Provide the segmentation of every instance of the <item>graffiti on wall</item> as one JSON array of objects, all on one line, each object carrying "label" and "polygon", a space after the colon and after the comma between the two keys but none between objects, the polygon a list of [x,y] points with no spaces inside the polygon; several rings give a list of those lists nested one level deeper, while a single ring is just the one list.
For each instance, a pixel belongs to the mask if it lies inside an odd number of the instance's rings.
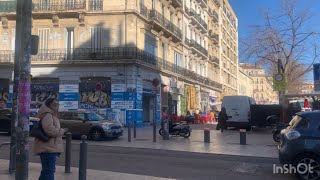
[{"label": "graffiti on wall", "polygon": [[5,102],[8,102],[9,100],[9,93],[5,91],[1,91],[3,92],[0,91],[0,100],[1,99],[5,100]]},{"label": "graffiti on wall", "polygon": [[81,92],[81,108],[86,109],[90,109],[98,107],[103,108],[109,108],[111,103],[111,99],[110,94],[108,94],[102,91],[92,91],[90,92]]},{"label": "graffiti on wall", "polygon": [[31,102],[30,106],[32,109],[36,109],[40,108],[42,104],[44,104],[47,99],[50,98],[58,98],[58,94],[59,84],[32,84],[31,87]]},{"label": "graffiti on wall", "polygon": [[96,87],[97,83],[92,83],[94,82],[90,83],[80,83],[79,87],[80,91],[80,108],[83,109],[105,108],[110,108],[111,106],[111,83],[100,83],[101,85],[101,91],[96,90]]}]

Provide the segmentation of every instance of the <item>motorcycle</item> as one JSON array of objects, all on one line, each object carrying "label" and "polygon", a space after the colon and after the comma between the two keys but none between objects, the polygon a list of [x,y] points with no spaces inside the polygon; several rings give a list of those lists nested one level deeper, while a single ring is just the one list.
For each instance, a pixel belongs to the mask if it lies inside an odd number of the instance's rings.
[{"label": "motorcycle", "polygon": [[[177,136],[181,136],[185,138],[189,138],[191,134],[192,129],[191,128],[189,125],[190,124],[184,123],[169,123],[169,135]],[[159,133],[162,137],[164,133],[164,129],[162,127],[159,131]]]},{"label": "motorcycle", "polygon": [[279,116],[275,115],[268,116],[266,120],[269,125],[273,125],[275,126],[273,130],[272,131],[274,141],[279,142],[280,142],[281,137],[280,132],[281,134],[281,130],[285,129],[289,125],[282,122],[280,122],[280,120]]},{"label": "motorcycle", "polygon": [[274,128],[272,132],[274,141],[279,142],[280,142],[281,136],[280,134],[282,130],[288,127],[288,124],[283,123],[279,122],[281,123],[277,123],[275,128]]}]

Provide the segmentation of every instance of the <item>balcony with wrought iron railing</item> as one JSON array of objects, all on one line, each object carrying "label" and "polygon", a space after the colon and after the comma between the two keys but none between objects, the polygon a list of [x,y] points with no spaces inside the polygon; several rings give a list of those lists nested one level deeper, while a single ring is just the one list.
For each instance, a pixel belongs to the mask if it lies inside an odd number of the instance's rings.
[{"label": "balcony with wrought iron railing", "polygon": [[[45,3],[45,2],[34,1],[32,5],[32,8],[33,12],[38,13],[49,13],[53,12],[54,13],[58,12],[62,13],[62,12],[93,11],[102,11],[103,9],[103,0],[99,0],[75,1],[63,0],[65,1],[53,1]],[[0,12],[1,14],[6,13],[15,13],[16,11],[16,1],[0,1]]]},{"label": "balcony with wrought iron railing", "polygon": [[182,0],[172,0],[172,3],[173,7],[178,8],[183,7],[183,4]]},{"label": "balcony with wrought iron railing", "polygon": [[207,6],[207,0],[197,0],[197,1],[202,8],[206,8]]},{"label": "balcony with wrought iron railing", "polygon": [[191,16],[191,12],[189,8],[185,5],[184,8],[185,6],[185,12],[184,10],[185,14],[187,14],[189,16]]},{"label": "balcony with wrought iron railing", "polygon": [[203,54],[203,55],[208,56],[208,51],[198,43],[194,40],[190,40],[190,46]]},{"label": "balcony with wrought iron railing", "polygon": [[208,34],[209,34],[209,36],[213,42],[215,44],[219,44],[219,35],[217,34],[212,32],[212,30],[210,30]]},{"label": "balcony with wrought iron railing", "polygon": [[221,5],[220,0],[213,0],[217,7],[220,7]]},{"label": "balcony with wrought iron railing", "polygon": [[177,40],[181,40],[182,38],[182,31],[175,25],[162,15],[162,14],[155,10],[151,10],[149,16],[152,21],[158,24],[160,28],[159,29],[160,31],[164,30],[170,32],[173,36],[177,38]]},{"label": "balcony with wrought iron railing", "polygon": [[212,18],[213,16],[213,20],[216,24],[219,20],[219,16],[217,12],[213,9],[209,8],[209,14]]},{"label": "balcony with wrought iron railing", "polygon": [[198,15],[194,9],[192,9],[191,8],[190,13],[192,17],[192,21],[193,23],[198,25],[202,30],[207,31],[207,23],[201,18],[199,14]]},{"label": "balcony with wrought iron railing", "polygon": [[[191,80],[195,82],[201,83],[206,86],[212,87],[218,90],[223,89],[221,84],[194,73],[193,71],[187,69],[166,61],[158,57],[143,50],[139,49],[135,47],[116,47],[112,48],[94,49],[86,48],[64,49],[57,49],[39,50],[38,55],[32,56],[31,60],[32,64],[59,64],[63,65],[68,64],[90,64],[113,63],[115,60],[119,63],[138,63],[144,66],[152,67],[152,68],[160,70],[167,73],[173,73],[176,75],[180,75],[180,77],[186,80]],[[0,51],[0,65],[9,63],[13,64],[14,60],[14,51]]]},{"label": "balcony with wrought iron railing", "polygon": [[4,13],[15,12],[16,10],[16,1],[0,1],[0,13],[6,12]]},{"label": "balcony with wrought iron railing", "polygon": [[209,61],[215,64],[215,65],[219,66],[219,59],[215,56],[209,56]]}]

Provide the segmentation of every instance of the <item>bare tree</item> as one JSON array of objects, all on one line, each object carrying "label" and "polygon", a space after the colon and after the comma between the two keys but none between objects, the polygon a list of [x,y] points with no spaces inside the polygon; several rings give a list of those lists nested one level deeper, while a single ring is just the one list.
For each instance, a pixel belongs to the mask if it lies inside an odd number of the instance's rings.
[{"label": "bare tree", "polygon": [[297,92],[297,86],[301,84],[305,79],[307,73],[312,70],[312,64],[319,59],[318,47],[316,43],[319,37],[319,33],[312,31],[310,27],[312,18],[313,16],[306,10],[299,10],[297,7],[298,5],[296,0],[281,0],[281,11],[278,13],[274,13],[266,12],[264,16],[265,24],[261,26],[254,26],[254,31],[250,34],[249,38],[242,42],[242,51],[243,55],[242,58],[251,59],[255,59],[257,64],[265,68],[267,73],[270,75],[277,73],[277,63],[279,58],[282,64],[281,71],[286,75],[288,84],[286,89],[290,92]]}]

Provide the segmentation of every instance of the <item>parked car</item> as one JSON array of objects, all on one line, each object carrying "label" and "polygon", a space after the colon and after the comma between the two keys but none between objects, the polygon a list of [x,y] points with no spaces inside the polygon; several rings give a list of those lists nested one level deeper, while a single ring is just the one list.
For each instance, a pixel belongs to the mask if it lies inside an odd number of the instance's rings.
[{"label": "parked car", "polygon": [[[301,179],[307,180],[312,179],[320,179],[320,111],[311,111],[307,112],[298,112],[290,122],[289,126],[281,131],[281,137],[280,144],[278,147],[280,164],[284,165],[290,165],[297,168],[301,169],[301,171],[297,171],[296,175]],[[312,171],[304,171],[305,165],[312,167]],[[302,163],[304,163],[304,166],[297,166]]]},{"label": "parked car", "polygon": [[59,117],[61,121],[61,124],[62,128],[68,128],[71,133],[72,133],[73,137],[79,137],[82,135],[87,135],[89,139],[94,140],[100,140],[104,138],[117,138],[123,135],[123,130],[121,124],[116,122],[107,120],[101,116],[93,112],[79,111],[64,111],[59,113]]},{"label": "parked car", "polygon": [[[10,109],[1,109],[0,112],[0,132],[7,132],[10,136],[11,132],[11,116],[12,110]],[[30,124],[30,128],[31,130],[33,126],[39,119],[34,117],[30,117],[30,121],[29,126]]]}]

